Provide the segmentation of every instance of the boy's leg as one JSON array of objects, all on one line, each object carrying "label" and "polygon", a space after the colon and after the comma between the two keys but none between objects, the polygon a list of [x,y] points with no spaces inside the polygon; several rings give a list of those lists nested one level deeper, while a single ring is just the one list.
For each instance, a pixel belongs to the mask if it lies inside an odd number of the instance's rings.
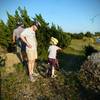
[{"label": "boy's leg", "polygon": [[53,59],[52,58],[48,58],[48,68],[46,72],[47,75],[51,77],[52,73],[52,71]]},{"label": "boy's leg", "polygon": [[51,77],[54,78],[56,77],[55,72],[56,63],[56,59],[53,59],[52,64],[52,73]]},{"label": "boy's leg", "polygon": [[55,63],[55,68],[58,72],[59,70],[59,63],[57,58],[55,62],[56,64]]},{"label": "boy's leg", "polygon": [[51,69],[52,71],[51,65],[52,64],[48,63],[48,67],[46,71],[46,75],[49,76],[51,76]]},{"label": "boy's leg", "polygon": [[53,65],[52,69],[52,73],[51,77],[54,78],[56,77],[55,72],[55,67]]},{"label": "boy's leg", "polygon": [[52,76],[54,76],[55,69],[53,65],[52,68]]}]

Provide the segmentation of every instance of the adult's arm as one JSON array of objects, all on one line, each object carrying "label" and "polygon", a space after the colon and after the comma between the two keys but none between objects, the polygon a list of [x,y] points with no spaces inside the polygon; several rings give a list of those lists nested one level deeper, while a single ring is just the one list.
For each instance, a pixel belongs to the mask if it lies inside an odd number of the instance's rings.
[{"label": "adult's arm", "polygon": [[26,36],[21,35],[20,37],[25,44],[30,48],[32,47],[28,42]]}]

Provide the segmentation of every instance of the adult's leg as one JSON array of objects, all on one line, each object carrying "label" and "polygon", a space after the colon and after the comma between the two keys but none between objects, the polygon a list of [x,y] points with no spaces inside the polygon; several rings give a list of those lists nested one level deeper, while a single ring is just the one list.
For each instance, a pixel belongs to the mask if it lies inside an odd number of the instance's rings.
[{"label": "adult's leg", "polygon": [[29,59],[28,62],[28,68],[30,81],[34,82],[36,79],[36,77],[33,77],[33,73],[35,60]]},{"label": "adult's leg", "polygon": [[17,48],[17,55],[21,63],[22,62],[23,62],[22,52],[21,48],[22,50],[21,41],[19,39],[17,40],[16,41],[17,46],[16,44]]},{"label": "adult's leg", "polygon": [[33,73],[35,60],[30,60],[29,59],[28,64],[29,75],[30,77]]},{"label": "adult's leg", "polygon": [[31,50],[27,50],[28,63],[29,75],[32,75],[33,73],[34,76],[38,76],[38,74],[36,75],[36,73],[32,71],[36,70],[35,69],[35,61],[37,54],[36,56],[36,52],[33,51],[35,50],[29,49]]}]

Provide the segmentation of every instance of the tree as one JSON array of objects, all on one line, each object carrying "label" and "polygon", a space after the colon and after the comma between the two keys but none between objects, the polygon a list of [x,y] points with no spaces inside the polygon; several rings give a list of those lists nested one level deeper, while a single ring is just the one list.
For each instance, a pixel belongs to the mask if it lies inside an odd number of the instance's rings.
[{"label": "tree", "polygon": [[5,44],[7,49],[11,44],[12,42],[12,35],[13,31],[16,27],[17,22],[22,21],[25,27],[29,27],[33,21],[34,20],[38,20],[41,24],[41,26],[37,32],[36,37],[37,37],[38,45],[38,52],[41,57],[41,54],[43,58],[44,54],[48,55],[47,54],[47,50],[49,45],[50,39],[52,37],[54,37],[58,39],[59,43],[58,45],[61,47],[67,47],[69,44],[71,40],[71,39],[70,35],[65,33],[66,32],[63,32],[62,28],[58,26],[56,28],[56,25],[52,23],[51,27],[50,28],[49,23],[44,20],[41,14],[37,15],[37,13],[33,19],[29,19],[31,18],[29,17],[26,9],[24,6],[24,9],[21,9],[19,6],[18,8],[15,12],[15,15],[14,16],[10,14],[7,11],[8,20],[6,24],[2,23],[4,22],[2,20],[1,23],[0,30],[2,34],[0,38],[2,40],[3,38],[4,42],[1,42],[0,44],[2,43],[4,46]]},{"label": "tree", "polygon": [[82,39],[84,35],[82,32],[81,33],[77,33],[71,34],[71,37],[75,39]]},{"label": "tree", "polygon": [[29,27],[32,22],[32,21],[28,15],[27,12],[26,8],[24,6],[24,9],[21,9],[19,6],[18,9],[20,13],[21,17],[20,17],[25,27]]},{"label": "tree", "polygon": [[85,36],[88,37],[92,37],[92,33],[88,32],[86,32]]},{"label": "tree", "polygon": [[0,23],[0,45],[2,45],[2,46],[7,48],[8,47],[10,42],[9,35],[10,35],[9,32],[7,25],[1,20]]},{"label": "tree", "polygon": [[100,32],[95,32],[95,36],[100,36]]}]

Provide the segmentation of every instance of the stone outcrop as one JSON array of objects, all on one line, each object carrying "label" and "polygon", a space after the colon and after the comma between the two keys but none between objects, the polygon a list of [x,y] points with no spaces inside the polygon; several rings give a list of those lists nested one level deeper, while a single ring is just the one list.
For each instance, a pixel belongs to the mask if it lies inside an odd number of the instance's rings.
[{"label": "stone outcrop", "polygon": [[10,67],[8,66],[14,66],[12,65],[20,63],[20,61],[16,54],[12,53],[7,53],[6,55],[6,59],[5,66],[8,67],[6,66]]}]

